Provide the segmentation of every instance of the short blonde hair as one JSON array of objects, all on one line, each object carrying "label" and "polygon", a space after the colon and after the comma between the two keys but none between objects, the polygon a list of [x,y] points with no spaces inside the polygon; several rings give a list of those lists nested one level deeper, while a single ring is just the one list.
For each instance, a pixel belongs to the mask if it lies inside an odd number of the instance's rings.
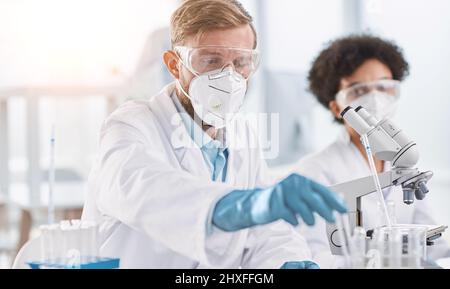
[{"label": "short blonde hair", "polygon": [[181,6],[173,13],[171,20],[171,37],[172,47],[183,44],[188,37],[195,36],[200,36],[204,33],[212,30],[234,28],[244,25],[250,25],[255,37],[254,49],[257,45],[257,39],[256,30],[253,24],[253,19],[247,10],[243,7],[241,3],[236,0],[184,0]]}]

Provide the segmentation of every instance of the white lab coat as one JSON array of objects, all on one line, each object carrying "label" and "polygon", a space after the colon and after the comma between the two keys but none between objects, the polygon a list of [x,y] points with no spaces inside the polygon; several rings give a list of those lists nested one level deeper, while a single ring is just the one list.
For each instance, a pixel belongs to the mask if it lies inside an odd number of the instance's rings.
[{"label": "white lab coat", "polygon": [[305,240],[291,227],[282,221],[232,233],[224,232],[211,225],[212,211],[217,201],[226,194],[236,189],[250,189],[268,185],[269,176],[259,148],[249,149],[247,144],[257,139],[246,122],[237,128],[235,136],[244,146],[229,149],[228,167],[225,183],[213,182],[200,150],[193,142],[183,124],[170,97],[176,85],[171,84],[159,94],[148,101],[130,102],[122,106],[108,118],[101,129],[100,152],[89,178],[89,191],[82,219],[100,222],[101,256],[120,257],[122,268],[280,268],[285,261],[310,260],[311,256]]},{"label": "white lab coat", "polygon": [[[371,174],[369,166],[356,146],[351,141],[349,135],[344,129],[338,139],[333,143],[322,151],[301,160],[295,166],[294,171],[310,178],[325,185],[329,186],[353,180],[359,178],[367,176]],[[403,193],[401,187],[394,187],[389,189],[384,190],[384,196],[387,201],[391,200],[395,202],[395,206],[397,223],[402,224],[424,224],[431,225],[436,224],[427,205],[427,199],[420,201],[416,200],[414,204],[408,206],[403,203]],[[324,268],[330,268],[342,266],[342,258],[336,256],[332,256],[326,234],[326,225],[324,220],[316,218],[316,225],[312,227],[301,226],[299,230],[306,239],[313,255],[313,259]],[[378,197],[375,193],[362,198],[363,224],[366,230],[373,229],[382,223],[377,208]],[[442,238],[437,240],[434,246],[428,248],[428,257],[434,260],[450,256],[450,252],[448,244]],[[432,197],[432,192],[426,197],[428,198]],[[385,170],[391,166],[387,163]]]}]

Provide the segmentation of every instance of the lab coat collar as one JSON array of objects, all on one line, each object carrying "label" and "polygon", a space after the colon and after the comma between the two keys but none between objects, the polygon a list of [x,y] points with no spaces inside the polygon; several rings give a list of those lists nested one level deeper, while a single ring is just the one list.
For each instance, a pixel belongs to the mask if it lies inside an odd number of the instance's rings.
[{"label": "lab coat collar", "polygon": [[[190,136],[186,128],[180,115],[177,111],[176,107],[170,96],[174,91],[176,86],[175,82],[168,85],[157,95],[150,100],[150,106],[152,109],[153,113],[157,114],[159,119],[167,120],[160,122],[162,129],[169,139],[173,149],[179,160],[182,167],[189,171],[199,173],[207,178],[210,178],[209,170],[205,162],[203,161],[203,168],[198,172],[199,168],[192,167],[192,158],[203,160],[203,156],[199,147]],[[245,148],[228,147],[229,157],[227,167],[244,167],[240,165],[243,162],[246,151]],[[227,174],[227,182],[233,182],[232,169]],[[228,132],[227,137],[230,139],[238,139],[242,136],[229,134]],[[236,130],[238,134],[241,130]]]},{"label": "lab coat collar", "polygon": [[159,123],[163,132],[167,137],[178,160],[182,168],[190,173],[206,179],[210,178],[209,170],[206,164],[203,160],[203,156],[200,149],[187,132],[182,119],[175,106],[170,96],[175,91],[175,82],[167,86],[157,95],[150,99],[150,108],[160,121]]},{"label": "lab coat collar", "polygon": [[346,145],[354,144],[351,141],[350,135],[349,134],[345,127],[343,127],[342,126],[341,131],[338,136],[338,142],[342,143]]},{"label": "lab coat collar", "polygon": [[[176,84],[175,82],[168,85],[156,96],[151,99],[152,105],[159,106],[155,113],[160,114],[164,114],[161,118],[169,120],[167,122],[162,124],[165,131],[173,135],[169,135],[172,145],[174,149],[189,148],[201,148],[204,143],[210,143],[205,139],[204,141],[198,140],[193,140],[183,122],[182,113],[180,114],[171,96],[175,92]],[[221,147],[228,148],[228,139],[233,139],[237,137],[227,133],[226,129],[218,130],[218,138],[221,142]],[[201,135],[203,134],[197,133],[195,135]]]},{"label": "lab coat collar", "polygon": [[175,83],[171,83],[164,88],[159,95],[155,96],[152,100],[158,107],[155,111],[155,113],[160,113],[165,115],[160,119],[165,119],[168,121],[161,123],[165,132],[169,134],[168,136],[171,141],[172,146],[175,150],[183,148],[193,148],[198,147],[194,141],[193,141],[184,125],[183,120],[181,116],[178,112],[175,105],[170,96],[174,93],[176,87]]},{"label": "lab coat collar", "polygon": [[226,130],[225,128],[217,130],[217,139],[212,138],[194,121],[184,108],[179,100],[175,90],[170,95],[173,102],[175,106],[177,111],[181,117],[188,133],[191,137],[198,147],[202,148],[207,147],[213,147],[217,148],[226,149],[227,148],[226,141]]}]

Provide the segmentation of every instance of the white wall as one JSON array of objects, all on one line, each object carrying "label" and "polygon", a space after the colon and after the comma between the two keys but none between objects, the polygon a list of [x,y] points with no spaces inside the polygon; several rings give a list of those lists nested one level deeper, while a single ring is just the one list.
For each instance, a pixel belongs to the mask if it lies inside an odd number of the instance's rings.
[{"label": "white wall", "polygon": [[152,30],[169,24],[169,16],[178,1],[172,0],[67,0],[63,1],[53,0],[16,0],[12,1],[0,1],[0,62],[2,66],[0,73],[0,85],[57,83],[68,82],[82,82],[99,84],[110,81],[111,70],[115,69],[127,74],[133,70],[147,36]]},{"label": "white wall", "polygon": [[311,62],[318,52],[323,46],[324,42],[333,38],[341,34],[343,29],[342,11],[342,4],[343,0],[317,0],[313,1],[307,0],[268,0],[267,5],[268,20],[266,18],[267,35],[263,36],[268,39],[267,48],[267,53],[265,61],[268,67],[275,70],[305,71],[309,69]]},{"label": "white wall", "polygon": [[[169,25],[170,16],[179,0],[64,0],[18,0],[10,1],[0,0],[0,88],[15,86],[107,85],[118,84],[126,80],[133,73],[149,34],[160,27]],[[89,171],[92,159],[97,147],[98,134],[101,123],[105,116],[105,102],[95,98],[80,101],[76,99],[45,99],[40,103],[41,163],[44,168],[48,162],[49,136],[52,124],[56,124],[57,142],[57,166],[72,167],[85,176]],[[9,103],[10,153],[10,168],[15,171],[26,171],[26,105],[23,99],[14,99]]]},{"label": "white wall", "polygon": [[[305,0],[266,0],[267,6],[266,32],[265,61],[269,70],[300,73],[306,77],[313,61],[323,47],[331,40],[342,35],[347,28],[344,20],[344,0],[317,0],[313,1]],[[324,147],[336,138],[337,132],[336,126],[333,122],[329,112],[323,108],[317,103],[313,108],[312,133],[309,137],[313,142],[316,151]]]}]

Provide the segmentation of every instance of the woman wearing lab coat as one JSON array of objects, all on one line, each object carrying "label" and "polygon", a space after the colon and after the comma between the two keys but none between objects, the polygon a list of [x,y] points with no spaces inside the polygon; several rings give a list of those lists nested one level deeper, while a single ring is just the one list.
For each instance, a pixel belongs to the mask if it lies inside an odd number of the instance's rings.
[{"label": "woman wearing lab coat", "polygon": [[[336,121],[342,124],[342,130],[337,140],[320,152],[302,159],[295,167],[295,171],[327,185],[332,185],[342,183],[371,175],[367,157],[359,136],[353,129],[343,122],[340,113],[349,105],[355,108],[361,105],[365,108],[379,120],[395,117],[395,113],[400,95],[399,90],[400,83],[408,75],[409,67],[403,56],[401,49],[393,43],[367,35],[348,37],[336,40],[323,50],[314,62],[309,74],[310,90],[317,97],[318,101],[334,115]],[[393,187],[383,191],[385,199],[395,204],[396,223],[407,224],[436,224],[426,201],[417,201],[412,205],[408,206],[403,203],[403,193],[401,187]],[[302,227],[301,231],[306,238],[316,261],[323,267],[333,267],[340,266],[341,260],[337,257],[332,256],[326,235],[324,220],[318,220],[318,224],[311,228]],[[362,198],[362,208],[365,230],[372,229],[383,223],[378,208],[378,197],[375,193]],[[428,248],[428,257],[433,260],[450,256],[449,248],[444,240],[437,240],[434,246]],[[379,173],[390,170],[390,163],[375,160],[376,168]]]}]

